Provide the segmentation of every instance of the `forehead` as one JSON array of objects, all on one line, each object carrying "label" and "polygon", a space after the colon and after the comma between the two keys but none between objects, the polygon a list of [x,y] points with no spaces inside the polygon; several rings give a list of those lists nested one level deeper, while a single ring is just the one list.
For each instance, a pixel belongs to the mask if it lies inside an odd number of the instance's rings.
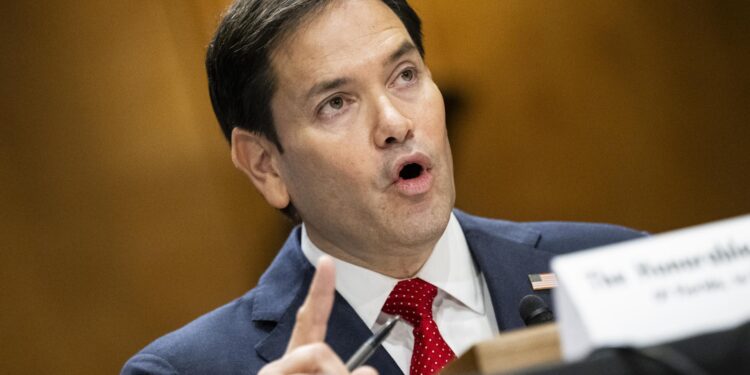
[{"label": "forehead", "polygon": [[340,74],[375,61],[380,61],[387,55],[406,41],[411,41],[409,35],[401,21],[392,10],[380,0],[335,0],[306,19],[288,36],[281,41],[271,55],[271,63],[275,74],[281,85],[288,80],[298,85]]}]

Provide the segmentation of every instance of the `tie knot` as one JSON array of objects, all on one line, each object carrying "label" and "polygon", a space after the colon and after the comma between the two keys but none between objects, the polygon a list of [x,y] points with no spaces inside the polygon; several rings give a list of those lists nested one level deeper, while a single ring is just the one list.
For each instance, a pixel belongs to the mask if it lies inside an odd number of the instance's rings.
[{"label": "tie knot", "polygon": [[382,311],[389,314],[400,316],[414,326],[419,326],[423,318],[432,319],[432,305],[437,292],[437,287],[425,281],[418,278],[414,278],[398,282],[384,304]]}]

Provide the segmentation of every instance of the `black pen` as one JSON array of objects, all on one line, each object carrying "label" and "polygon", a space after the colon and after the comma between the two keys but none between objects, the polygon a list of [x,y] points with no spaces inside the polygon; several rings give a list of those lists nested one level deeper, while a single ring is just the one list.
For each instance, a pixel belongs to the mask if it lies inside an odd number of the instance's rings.
[{"label": "black pen", "polygon": [[363,365],[376,350],[389,334],[400,319],[400,316],[396,316],[389,319],[382,328],[362,344],[362,345],[349,359],[345,365],[350,372]]}]

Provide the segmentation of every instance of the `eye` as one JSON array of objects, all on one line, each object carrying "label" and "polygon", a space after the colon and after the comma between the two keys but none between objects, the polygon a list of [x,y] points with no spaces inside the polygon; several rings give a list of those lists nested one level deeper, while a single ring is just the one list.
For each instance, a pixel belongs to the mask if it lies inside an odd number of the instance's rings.
[{"label": "eye", "polygon": [[408,69],[401,72],[400,75],[401,78],[406,81],[412,81],[414,78],[415,73],[413,69]]},{"label": "eye", "polygon": [[417,69],[413,66],[409,66],[400,71],[399,71],[391,85],[396,88],[405,88],[410,87],[414,85],[418,82],[419,77],[419,73]]},{"label": "eye", "polygon": [[318,108],[316,112],[318,117],[325,119],[330,119],[339,115],[347,111],[351,101],[346,97],[342,95],[335,95],[323,101]]},{"label": "eye", "polygon": [[342,108],[344,104],[344,99],[339,96],[332,98],[326,103],[333,109],[338,110]]}]

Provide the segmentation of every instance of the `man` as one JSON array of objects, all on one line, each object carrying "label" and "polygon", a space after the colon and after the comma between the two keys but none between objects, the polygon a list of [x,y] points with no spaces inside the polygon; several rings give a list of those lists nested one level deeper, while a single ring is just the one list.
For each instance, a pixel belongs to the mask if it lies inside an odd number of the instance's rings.
[{"label": "man", "polygon": [[225,16],[208,51],[207,64],[213,106],[226,135],[231,138],[232,159],[271,205],[301,220],[256,288],[241,298],[150,344],[127,363],[122,373],[266,373],[348,373],[343,363],[388,318],[398,314],[405,319],[359,373],[434,373],[478,341],[523,325],[517,311],[520,298],[532,292],[527,275],[546,271],[552,255],[638,237],[640,233],[614,226],[561,223],[514,223],[477,218],[453,209],[455,196],[452,159],[446,131],[442,97],[424,62],[419,19],[404,0],[238,0]]}]

